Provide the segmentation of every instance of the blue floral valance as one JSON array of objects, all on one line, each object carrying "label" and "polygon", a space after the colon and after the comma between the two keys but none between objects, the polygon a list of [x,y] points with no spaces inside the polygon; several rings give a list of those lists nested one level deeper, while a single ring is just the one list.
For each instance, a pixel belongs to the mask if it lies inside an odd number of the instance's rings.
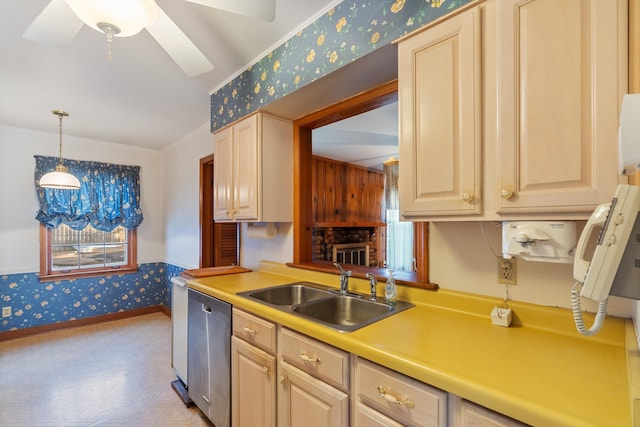
[{"label": "blue floral valance", "polygon": [[56,228],[62,223],[75,230],[83,230],[88,224],[101,231],[111,231],[121,225],[129,229],[137,227],[144,219],[140,207],[140,187],[139,166],[118,165],[105,163],[71,160],[65,159],[64,165],[68,167],[70,173],[79,179],[81,186],[79,190],[66,190],[43,188],[38,185],[40,178],[47,173],[54,170],[59,160],[57,157],[36,156],[35,182],[40,208],[35,218],[49,228]]}]

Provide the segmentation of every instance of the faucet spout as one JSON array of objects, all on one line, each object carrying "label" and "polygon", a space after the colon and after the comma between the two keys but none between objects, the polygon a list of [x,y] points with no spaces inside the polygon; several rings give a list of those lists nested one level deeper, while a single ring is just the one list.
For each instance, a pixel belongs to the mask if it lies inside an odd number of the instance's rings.
[{"label": "faucet spout", "polygon": [[348,291],[348,280],[352,273],[349,269],[349,271],[345,271],[341,265],[337,263],[333,263],[336,268],[340,271],[340,292],[343,293],[347,293]]},{"label": "faucet spout", "polygon": [[369,299],[372,300],[377,300],[377,293],[376,289],[377,285],[377,280],[375,276],[371,273],[367,272],[365,276],[367,278],[370,280],[370,289],[371,295]]}]

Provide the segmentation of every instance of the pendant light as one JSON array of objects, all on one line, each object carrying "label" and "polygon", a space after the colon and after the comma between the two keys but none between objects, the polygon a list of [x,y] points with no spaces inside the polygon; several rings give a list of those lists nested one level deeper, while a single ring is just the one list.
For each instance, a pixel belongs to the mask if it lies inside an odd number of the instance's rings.
[{"label": "pendant light", "polygon": [[39,182],[39,187],[58,189],[67,189],[71,190],[80,188],[80,182],[76,177],[68,172],[68,168],[64,165],[64,161],[62,155],[62,123],[63,117],[69,116],[69,113],[59,110],[54,110],[51,112],[59,117],[59,161],[54,171],[46,174],[42,176]]}]

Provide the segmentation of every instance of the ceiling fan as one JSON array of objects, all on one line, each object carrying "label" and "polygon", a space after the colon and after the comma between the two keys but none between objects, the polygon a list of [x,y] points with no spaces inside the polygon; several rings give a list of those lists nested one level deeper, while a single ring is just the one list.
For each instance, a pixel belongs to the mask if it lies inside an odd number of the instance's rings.
[{"label": "ceiling fan", "polygon": [[[22,34],[25,39],[42,44],[60,47],[66,46],[73,40],[84,24],[98,31],[105,33],[109,47],[113,36],[128,37],[136,34],[145,28],[153,38],[157,41],[188,76],[195,76],[213,70],[214,66],[185,34],[157,4],[154,0],[52,0]],[[273,21],[275,17],[275,0],[184,0],[197,4],[267,21]]]}]

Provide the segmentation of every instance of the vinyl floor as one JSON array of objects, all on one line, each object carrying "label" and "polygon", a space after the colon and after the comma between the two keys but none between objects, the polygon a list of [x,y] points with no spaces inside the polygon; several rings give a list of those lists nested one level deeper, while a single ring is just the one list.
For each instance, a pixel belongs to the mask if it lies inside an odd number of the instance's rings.
[{"label": "vinyl floor", "polygon": [[153,313],[89,326],[66,329],[0,342],[0,427],[42,427],[137,426],[143,427],[166,426],[212,426],[195,406],[187,408],[170,386],[175,377],[171,364],[171,319],[162,313]]}]

